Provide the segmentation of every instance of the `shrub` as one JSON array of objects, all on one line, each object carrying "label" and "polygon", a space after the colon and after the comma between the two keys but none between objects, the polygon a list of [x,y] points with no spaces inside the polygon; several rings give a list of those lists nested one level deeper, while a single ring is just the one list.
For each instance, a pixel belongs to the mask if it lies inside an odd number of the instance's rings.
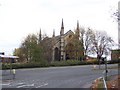
[{"label": "shrub", "polygon": [[115,64],[120,63],[120,60],[111,60],[106,63],[110,64]]}]

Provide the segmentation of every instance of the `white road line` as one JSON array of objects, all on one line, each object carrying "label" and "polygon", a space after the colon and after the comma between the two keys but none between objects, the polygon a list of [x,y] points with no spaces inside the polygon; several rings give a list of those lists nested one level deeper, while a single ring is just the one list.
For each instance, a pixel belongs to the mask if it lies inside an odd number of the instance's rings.
[{"label": "white road line", "polygon": [[25,85],[17,86],[17,88],[19,88],[27,86],[34,86],[34,84],[29,84],[31,85]]},{"label": "white road line", "polygon": [[17,85],[23,84],[25,83],[17,83]]},{"label": "white road line", "polygon": [[17,83],[13,84],[13,83],[10,85],[8,86],[14,86],[19,85],[17,86],[22,85],[26,85],[23,83]]},{"label": "white road line", "polygon": [[5,84],[1,83],[3,84],[0,84],[1,85],[10,85],[10,83]]},{"label": "white road line", "polygon": [[49,84],[47,83],[44,84],[36,87],[37,88],[39,88],[43,86],[47,86]]}]

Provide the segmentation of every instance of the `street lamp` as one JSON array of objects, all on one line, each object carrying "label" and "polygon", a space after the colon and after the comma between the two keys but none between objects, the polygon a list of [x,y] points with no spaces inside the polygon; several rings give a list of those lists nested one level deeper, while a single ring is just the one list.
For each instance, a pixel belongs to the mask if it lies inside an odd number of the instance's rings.
[{"label": "street lamp", "polygon": [[[118,74],[119,76],[120,72],[120,57],[119,55],[118,64]],[[118,83],[119,82],[120,82],[120,77],[118,76]],[[120,88],[120,83],[119,83],[118,84],[118,88]]]},{"label": "street lamp", "polygon": [[105,64],[105,79],[107,82],[107,72],[108,74],[107,65],[107,58],[106,57],[104,58]]}]

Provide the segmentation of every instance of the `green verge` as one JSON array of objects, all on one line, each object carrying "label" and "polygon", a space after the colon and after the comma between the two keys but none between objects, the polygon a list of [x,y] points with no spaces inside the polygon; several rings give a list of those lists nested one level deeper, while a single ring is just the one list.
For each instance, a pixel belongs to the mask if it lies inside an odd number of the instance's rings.
[{"label": "green verge", "polygon": [[97,89],[98,88],[104,88],[103,80],[101,78],[98,83]]},{"label": "green verge", "polygon": [[98,84],[98,88],[103,88],[103,82],[99,82]]}]

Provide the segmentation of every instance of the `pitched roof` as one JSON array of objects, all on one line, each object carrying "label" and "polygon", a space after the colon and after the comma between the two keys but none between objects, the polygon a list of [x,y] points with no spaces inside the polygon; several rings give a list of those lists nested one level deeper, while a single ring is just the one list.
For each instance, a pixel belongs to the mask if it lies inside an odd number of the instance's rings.
[{"label": "pitched roof", "polygon": [[8,55],[0,55],[0,58],[8,58],[15,59],[20,58],[18,56],[14,56]]},{"label": "pitched roof", "polygon": [[71,33],[74,34],[73,31],[70,30],[63,35],[66,36]]}]

